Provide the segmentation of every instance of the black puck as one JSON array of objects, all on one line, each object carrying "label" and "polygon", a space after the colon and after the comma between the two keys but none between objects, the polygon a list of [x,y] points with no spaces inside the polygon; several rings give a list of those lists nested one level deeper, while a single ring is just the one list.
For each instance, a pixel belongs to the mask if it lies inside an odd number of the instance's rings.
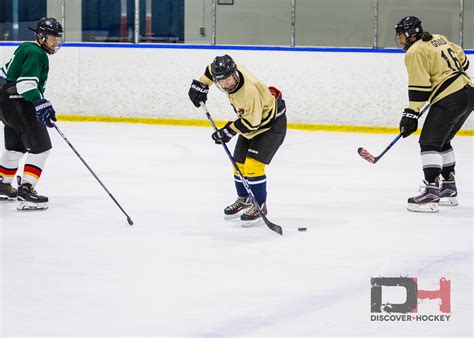
[{"label": "black puck", "polygon": [[298,231],[305,231],[308,229],[305,227],[298,227]]}]

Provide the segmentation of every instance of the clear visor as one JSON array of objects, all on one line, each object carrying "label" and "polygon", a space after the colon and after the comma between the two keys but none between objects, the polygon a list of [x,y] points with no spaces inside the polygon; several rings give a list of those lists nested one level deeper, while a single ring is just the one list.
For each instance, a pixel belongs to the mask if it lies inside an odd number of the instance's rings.
[{"label": "clear visor", "polygon": [[403,33],[395,33],[394,39],[396,46],[400,49],[405,50],[405,46],[407,41],[407,39]]},{"label": "clear visor", "polygon": [[238,86],[240,82],[240,77],[237,71],[236,70],[233,74],[228,77],[224,79],[219,80],[215,79],[214,81],[216,85],[221,91],[229,93],[234,91]]},{"label": "clear visor", "polygon": [[48,35],[46,43],[48,44],[48,46],[52,51],[57,52],[61,47],[63,43],[63,38],[62,36],[58,36]]},{"label": "clear visor", "polygon": [[51,35],[47,35],[37,34],[37,38],[38,44],[39,42],[43,49],[45,49],[48,54],[53,54],[57,52],[61,47],[63,40],[62,34],[59,36]]}]

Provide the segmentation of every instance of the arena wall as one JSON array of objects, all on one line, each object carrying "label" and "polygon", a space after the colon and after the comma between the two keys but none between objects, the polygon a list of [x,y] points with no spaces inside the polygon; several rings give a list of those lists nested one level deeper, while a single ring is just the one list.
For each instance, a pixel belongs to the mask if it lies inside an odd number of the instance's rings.
[{"label": "arena wall", "polygon": [[[199,77],[216,55],[228,54],[267,84],[275,86],[282,91],[287,104],[287,114],[289,123],[307,125],[327,125],[397,127],[400,115],[407,103],[407,77],[403,59],[404,54],[393,50],[345,49],[222,47],[178,45],[119,45],[70,44],[63,46],[59,53],[50,57],[50,74],[45,95],[53,104],[59,115],[66,116],[95,116],[173,119],[205,119],[201,111],[192,105],[187,94],[192,79]],[[208,108],[217,120],[234,119],[234,114],[224,94],[214,87],[209,94]],[[0,63],[6,63],[17,46],[14,44],[2,44],[0,48]],[[463,129],[468,130],[474,129],[473,119],[469,118]]]}]

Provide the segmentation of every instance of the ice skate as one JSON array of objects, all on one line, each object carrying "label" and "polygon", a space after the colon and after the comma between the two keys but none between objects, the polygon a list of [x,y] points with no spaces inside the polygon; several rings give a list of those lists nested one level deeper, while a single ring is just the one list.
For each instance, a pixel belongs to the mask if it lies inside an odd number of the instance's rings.
[{"label": "ice skate", "polygon": [[454,173],[450,172],[450,179],[441,182],[440,195],[439,193],[440,200],[439,205],[442,206],[456,206],[458,205],[457,196],[457,188],[456,186]]},{"label": "ice skate", "polygon": [[[248,227],[252,227],[259,226],[264,224],[264,220],[261,216],[257,206],[254,203],[250,208],[243,213],[240,218],[242,223],[241,222],[241,226],[246,228]],[[262,212],[266,217],[267,213],[266,203],[262,203],[264,204],[261,207]]]},{"label": "ice skate", "polygon": [[22,211],[47,210],[48,206],[48,197],[38,195],[30,183],[23,183],[18,187],[17,198],[18,203],[17,210]]},{"label": "ice skate", "polygon": [[228,206],[224,209],[224,220],[230,220],[239,219],[240,217],[245,211],[247,209],[251,206],[251,204],[248,199],[248,197],[238,197],[236,201],[232,204]]},{"label": "ice skate", "polygon": [[10,183],[3,183],[3,177],[0,177],[0,201],[15,201],[17,197],[17,191],[15,188],[14,189]]},{"label": "ice skate", "polygon": [[439,180],[436,179],[435,183],[428,183],[427,181],[423,180],[424,185],[420,189],[421,193],[417,196],[409,198],[407,208],[409,211],[420,212],[434,213],[440,211],[438,206],[440,198]]}]

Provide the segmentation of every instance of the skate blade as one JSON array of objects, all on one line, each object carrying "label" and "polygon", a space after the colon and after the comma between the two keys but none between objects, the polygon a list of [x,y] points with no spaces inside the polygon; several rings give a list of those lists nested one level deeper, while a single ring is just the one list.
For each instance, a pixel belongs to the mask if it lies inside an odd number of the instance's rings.
[{"label": "skate blade", "polygon": [[18,201],[17,210],[20,211],[40,211],[48,209],[48,205],[45,201],[45,203],[38,203],[23,201]]},{"label": "skate blade", "polygon": [[444,197],[446,198],[441,198],[439,204],[441,206],[457,206],[458,204],[457,198],[455,197]]},{"label": "skate blade", "polygon": [[439,210],[438,203],[433,203],[417,204],[413,204],[409,203],[407,207],[407,210],[414,212],[418,212],[433,213],[439,212]]},{"label": "skate blade", "polygon": [[241,227],[246,228],[257,227],[262,225],[265,224],[265,223],[262,217],[260,217],[255,220],[249,221],[242,221],[241,226]]},{"label": "skate blade", "polygon": [[224,220],[227,221],[238,221],[240,220],[240,216],[247,210],[247,208],[240,211],[235,214],[231,215],[224,215]]},{"label": "skate blade", "polygon": [[0,195],[0,202],[6,202],[15,201],[17,200],[16,197],[10,197],[2,195],[1,197]]}]

